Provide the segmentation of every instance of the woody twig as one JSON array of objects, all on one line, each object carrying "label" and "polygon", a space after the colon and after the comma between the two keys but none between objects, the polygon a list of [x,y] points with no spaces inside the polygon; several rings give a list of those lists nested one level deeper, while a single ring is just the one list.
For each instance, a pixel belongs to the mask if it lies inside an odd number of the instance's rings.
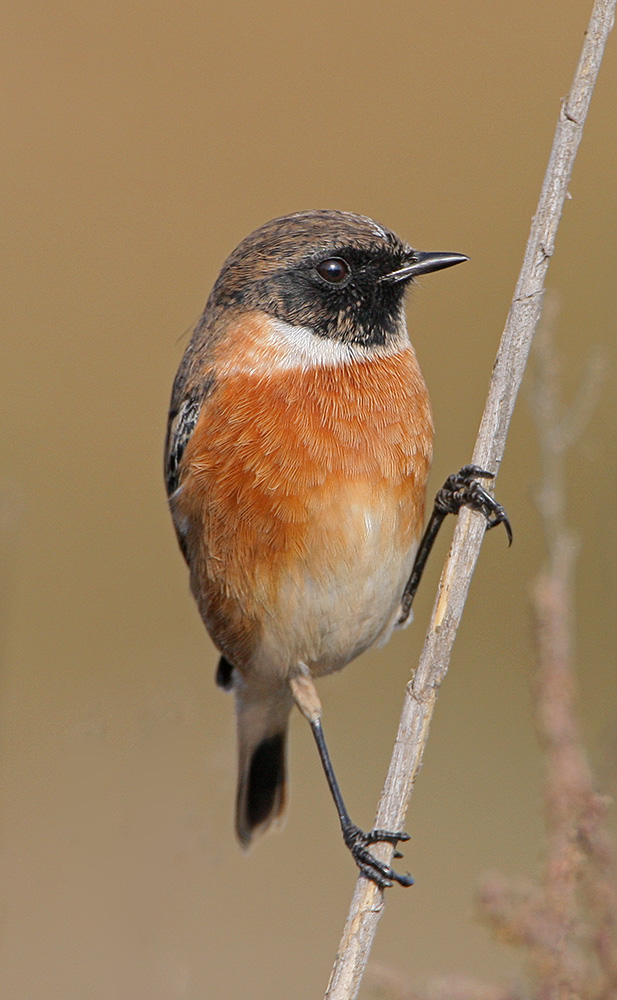
[{"label": "woody twig", "polygon": [[[472,462],[496,473],[503,457],[507,432],[539,316],[545,279],[575,159],[607,39],[614,22],[616,0],[595,0],[580,59],[568,97],[562,102],[550,157],[513,299],[499,347]],[[408,685],[394,750],[374,824],[379,829],[402,829],[415,778],[422,760],[438,690],[446,672],[485,528],[483,518],[463,509],[458,517],[453,540],[441,577],[437,597],[418,667]],[[374,883],[359,877],[326,993],[326,1000],[353,1000],[357,995],[385,898]],[[393,848],[379,844],[374,853],[390,863]]]}]

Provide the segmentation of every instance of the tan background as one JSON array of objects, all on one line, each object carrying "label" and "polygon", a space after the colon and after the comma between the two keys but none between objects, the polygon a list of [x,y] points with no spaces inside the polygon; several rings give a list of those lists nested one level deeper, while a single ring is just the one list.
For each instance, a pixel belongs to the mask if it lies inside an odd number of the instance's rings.
[{"label": "tan background", "polygon": [[[23,3],[4,13],[0,65],[9,104],[2,147],[9,187],[3,290],[0,509],[2,573],[0,991],[4,1000],[209,1000],[319,997],[326,982],[354,881],[309,732],[299,716],[292,724],[290,814],[285,828],[242,856],[232,837],[234,749],[232,701],[212,685],[215,655],[192,603],[164,502],[160,467],[167,399],[185,340],[225,256],[247,232],[273,216],[312,207],[337,207],[371,215],[420,247],[467,252],[470,264],[423,280],[410,301],[410,328],[434,399],[437,444],[431,490],[470,456],[490,370],[540,186],[560,99],[568,89],[591,4],[586,0],[347,3],[77,2]],[[487,538],[408,819],[413,839],[404,859],[418,880],[415,889],[391,891],[373,955],[415,980],[452,971],[520,980],[520,959],[473,921],[473,884],[486,868],[533,875],[541,847],[540,766],[529,710],[527,585],[543,554],[532,494],[537,471],[536,447],[523,393],[518,406],[498,489],[516,528],[512,550],[498,532]],[[615,98],[617,37],[612,37],[579,158],[549,280],[563,300],[560,340],[570,389],[591,350],[601,348],[610,363],[603,399],[571,462],[570,519],[582,538],[577,611],[583,718],[596,763],[603,761],[615,725],[615,364],[617,171]],[[417,656],[435,585],[439,554],[417,603],[417,625],[322,687],[332,753],[354,817],[370,824],[387,762],[405,681]]]}]

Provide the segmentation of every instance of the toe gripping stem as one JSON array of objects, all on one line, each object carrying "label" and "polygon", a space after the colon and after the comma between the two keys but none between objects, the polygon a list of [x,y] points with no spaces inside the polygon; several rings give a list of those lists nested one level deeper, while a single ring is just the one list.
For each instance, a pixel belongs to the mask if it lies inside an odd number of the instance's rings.
[{"label": "toe gripping stem", "polygon": [[409,835],[402,831],[398,832],[376,829],[365,832],[352,823],[342,825],[344,842],[349,849],[361,873],[382,889],[390,887],[396,882],[405,887],[409,887],[415,883],[411,875],[398,873],[392,867],[376,858],[368,849],[370,845],[377,843],[384,842],[392,844],[395,849],[393,853],[394,858],[402,858],[402,853],[396,849],[399,842],[405,842],[410,839]]},{"label": "toe gripping stem", "polygon": [[448,513],[457,514],[465,506],[482,513],[486,520],[486,531],[500,524],[504,524],[510,546],[513,538],[510,522],[504,509],[477,479],[495,479],[493,474],[475,465],[466,465],[457,473],[450,475],[436,495],[434,509],[442,513],[442,520]]},{"label": "toe gripping stem", "polygon": [[436,495],[433,511],[419,546],[410,578],[407,584],[402,598],[399,624],[405,622],[409,617],[411,606],[429,555],[442,523],[448,514],[458,514],[462,507],[467,507],[482,514],[486,520],[486,530],[490,530],[500,524],[504,525],[510,546],[513,538],[512,529],[505,510],[477,479],[494,479],[494,474],[475,465],[470,464],[465,466],[457,473],[450,475]]},{"label": "toe gripping stem", "polygon": [[372,844],[383,842],[392,844],[395,848],[394,857],[399,858],[403,856],[396,849],[398,843],[409,841],[409,835],[401,831],[393,832],[381,829],[374,829],[366,833],[352,822],[344,802],[333,768],[323,732],[320,720],[314,719],[311,724],[323,767],[338,813],[344,841],[361,873],[382,889],[392,886],[394,882],[406,887],[413,885],[413,878],[408,874],[399,874],[391,866],[375,857],[369,849]]}]

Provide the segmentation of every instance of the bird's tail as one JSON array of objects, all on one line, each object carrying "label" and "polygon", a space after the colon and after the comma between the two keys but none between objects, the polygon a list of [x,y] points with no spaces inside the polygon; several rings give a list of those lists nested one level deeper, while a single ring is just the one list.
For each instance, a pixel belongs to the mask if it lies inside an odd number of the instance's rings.
[{"label": "bird's tail", "polygon": [[272,692],[258,694],[246,689],[237,689],[236,696],[238,742],[238,781],[236,811],[236,832],[241,845],[246,848],[256,834],[262,833],[283,813],[286,802],[286,749],[288,722],[292,701],[289,689],[285,687]]}]

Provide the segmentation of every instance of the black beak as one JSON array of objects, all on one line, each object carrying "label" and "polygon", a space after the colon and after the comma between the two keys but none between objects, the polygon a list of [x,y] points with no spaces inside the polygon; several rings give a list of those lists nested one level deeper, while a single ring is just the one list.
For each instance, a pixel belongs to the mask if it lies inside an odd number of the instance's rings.
[{"label": "black beak", "polygon": [[460,254],[444,252],[426,252],[412,251],[410,263],[397,270],[385,275],[378,280],[382,282],[390,282],[395,283],[411,279],[417,276],[450,267],[468,260],[467,256]]}]

